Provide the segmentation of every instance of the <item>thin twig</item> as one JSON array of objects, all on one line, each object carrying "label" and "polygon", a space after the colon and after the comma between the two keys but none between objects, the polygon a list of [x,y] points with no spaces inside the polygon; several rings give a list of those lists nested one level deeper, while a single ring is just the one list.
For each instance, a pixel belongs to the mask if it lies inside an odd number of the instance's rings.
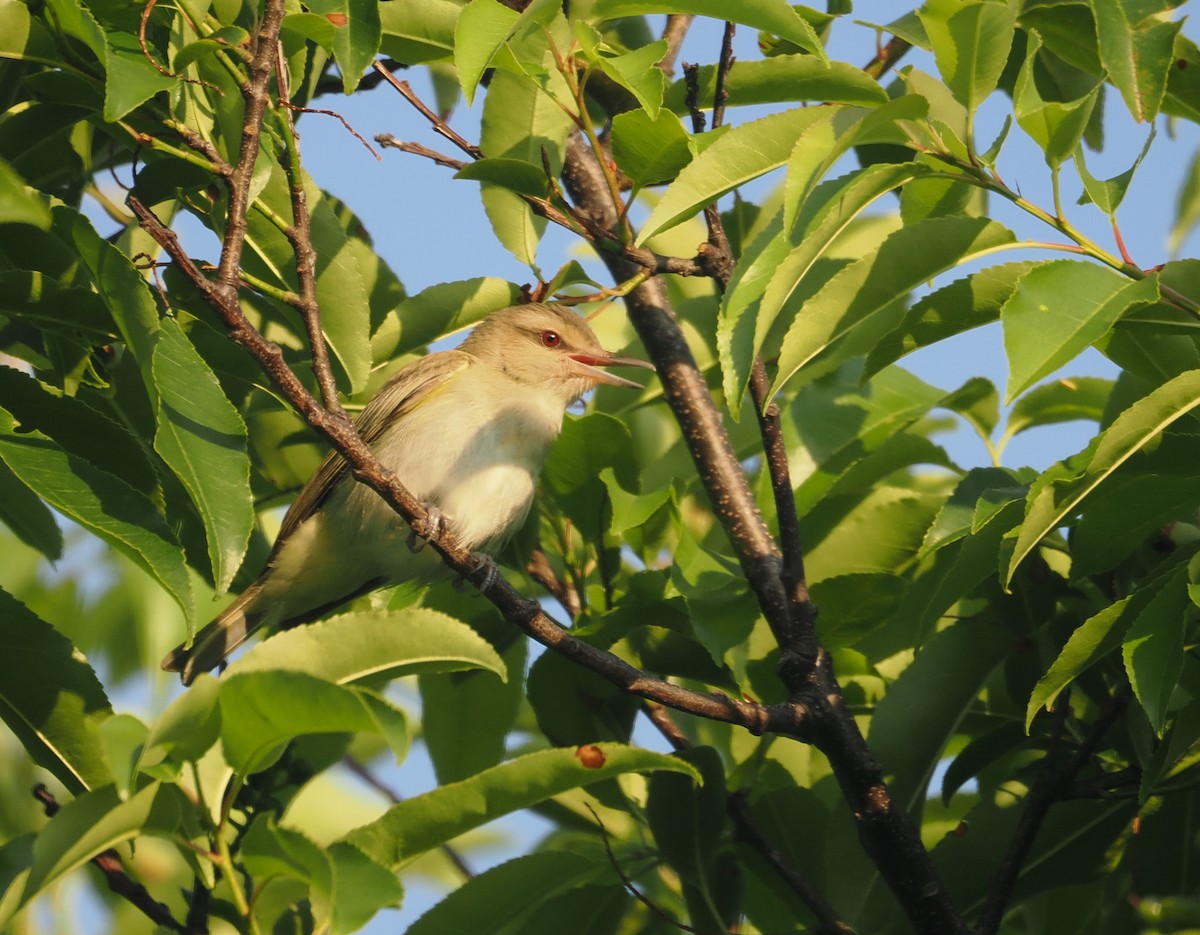
[{"label": "thin twig", "polygon": [[658,63],[658,67],[669,76],[673,73],[676,60],[684,39],[694,19],[694,14],[669,14],[660,39],[667,41],[667,52]]},{"label": "thin twig", "polygon": [[533,580],[542,585],[560,604],[571,620],[576,620],[581,610],[581,602],[578,592],[569,582],[560,580],[543,549],[535,547],[526,566],[527,572]]},{"label": "thin twig", "polygon": [[779,406],[774,400],[768,401],[769,383],[762,357],[757,355],[750,375],[749,388],[763,442],[765,466],[771,480],[783,559],[782,573],[792,607],[793,622],[796,629],[793,635],[799,645],[795,647],[811,665],[816,661],[817,647],[815,628],[817,610],[810,597],[807,585],[799,523],[791,481],[786,442],[783,437]]},{"label": "thin twig", "polygon": [[280,104],[290,110],[295,112],[321,115],[333,117],[341,123],[344,129],[363,145],[372,156],[378,161],[382,161],[382,157],[359,132],[355,130],[346,118],[341,114],[331,109],[316,108],[294,104],[289,100],[280,100]]},{"label": "thin twig", "polygon": [[376,61],[372,67],[415,108],[424,115],[434,130],[447,139],[473,159],[483,158],[483,150],[469,142],[455,131],[437,114],[424,103],[412,90],[408,82],[395,77],[382,61]]},{"label": "thin twig", "polygon": [[316,289],[317,255],[312,243],[311,221],[299,151],[299,139],[289,107],[290,97],[287,71],[281,42],[276,42],[276,69],[279,101],[285,105],[278,110],[284,132],[286,156],[284,166],[288,180],[292,211],[292,223],[285,232],[293,248],[297,276],[300,288],[299,301],[293,304],[304,321],[311,353],[313,369],[325,408],[337,418],[348,419],[340,401],[336,380],[333,374],[321,321]]},{"label": "thin twig", "polygon": [[229,205],[219,264],[216,289],[226,302],[236,302],[242,253],[247,232],[246,216],[254,167],[259,151],[263,117],[268,101],[268,89],[272,74],[280,28],[285,8],[284,0],[266,0],[264,15],[257,34],[253,57],[249,64],[249,80],[241,87],[245,104],[238,161],[229,179]]},{"label": "thin twig", "polygon": [[[90,862],[100,869],[110,890],[128,902],[154,923],[175,932],[187,934],[190,930],[176,920],[167,906],[155,900],[142,884],[132,879],[127,872],[117,851],[110,848],[92,857]],[[42,806],[46,816],[51,819],[60,809],[60,805],[44,784],[39,784],[34,787],[32,794]]]},{"label": "thin twig", "polygon": [[863,69],[865,73],[874,79],[878,80],[892,68],[908,51],[911,47],[911,43],[895,35],[889,42],[878,51],[876,55]]},{"label": "thin twig", "polygon": [[681,922],[651,900],[636,887],[620,865],[612,849],[607,830],[597,813],[590,803],[585,803],[601,833],[601,837],[610,864],[621,881],[624,887],[632,896],[649,909],[652,914],[674,928],[687,932],[701,934],[698,930]]},{"label": "thin twig", "polygon": [[[824,897],[795,867],[787,856],[772,843],[754,817],[744,793],[732,792],[727,795],[726,809],[737,830],[739,838],[755,849],[810,910],[821,926],[815,931],[824,935],[853,935],[853,929],[844,923]],[[667,708],[647,701],[642,707],[643,712],[676,751],[691,749],[691,742],[675,723]]]}]

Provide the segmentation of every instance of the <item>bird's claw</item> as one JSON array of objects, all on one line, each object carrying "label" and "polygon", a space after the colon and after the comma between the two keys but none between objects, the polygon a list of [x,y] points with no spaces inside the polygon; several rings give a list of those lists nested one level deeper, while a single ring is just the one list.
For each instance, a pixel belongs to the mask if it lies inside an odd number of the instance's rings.
[{"label": "bird's claw", "polygon": [[[471,554],[476,564],[472,574],[472,581],[480,594],[485,593],[499,581],[500,573],[496,561],[489,555],[479,552]],[[452,585],[461,593],[469,582],[466,577],[458,577]],[[482,574],[482,579],[475,583],[474,579]]]},{"label": "bird's claw", "polygon": [[424,535],[418,534],[417,529],[412,529],[407,537],[406,544],[411,552],[418,553],[424,549],[428,542],[441,536],[447,525],[445,514],[435,506],[426,504],[425,508],[426,512],[426,529]]}]

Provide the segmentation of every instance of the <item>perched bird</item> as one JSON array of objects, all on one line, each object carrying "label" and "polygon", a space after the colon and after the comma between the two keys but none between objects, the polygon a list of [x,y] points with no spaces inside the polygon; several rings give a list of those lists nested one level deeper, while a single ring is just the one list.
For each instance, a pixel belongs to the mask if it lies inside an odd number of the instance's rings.
[{"label": "perched bird", "polygon": [[[617,365],[654,368],[643,360],[608,353],[579,314],[562,307],[531,304],[502,309],[483,320],[457,349],[431,354],[400,370],[365,407],[355,426],[377,457],[465,548],[494,555],[526,517],[546,455],[559,432],[565,409],[599,382],[638,389],[640,385],[599,368]],[[163,669],[180,672],[185,684],[219,664],[258,627],[277,629],[306,622],[361,594],[408,580],[433,580],[445,568],[437,556],[405,547],[409,527],[373,490],[355,481],[340,454],[328,454],[287,512],[263,574],[188,644],[176,648],[162,661]]]}]

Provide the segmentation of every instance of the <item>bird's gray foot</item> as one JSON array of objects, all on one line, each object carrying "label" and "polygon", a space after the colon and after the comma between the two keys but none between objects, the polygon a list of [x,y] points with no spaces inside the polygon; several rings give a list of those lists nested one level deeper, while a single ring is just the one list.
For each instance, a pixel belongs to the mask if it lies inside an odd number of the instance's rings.
[{"label": "bird's gray foot", "polygon": [[407,545],[411,552],[416,553],[422,551],[429,541],[440,537],[447,527],[447,520],[445,514],[435,506],[425,503],[428,527],[425,535],[418,535],[417,530],[411,530],[407,538]]},{"label": "bird's gray foot", "polygon": [[[477,552],[471,554],[476,564],[471,580],[479,579],[476,587],[479,593],[485,593],[496,584],[500,577],[499,568],[494,558],[484,553]],[[458,577],[452,585],[461,593],[469,583],[466,577]]]}]

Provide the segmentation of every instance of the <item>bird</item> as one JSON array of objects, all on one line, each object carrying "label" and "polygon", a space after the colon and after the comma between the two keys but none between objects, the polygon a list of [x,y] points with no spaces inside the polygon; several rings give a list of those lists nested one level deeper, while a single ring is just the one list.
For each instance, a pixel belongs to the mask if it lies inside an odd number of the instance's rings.
[{"label": "bird", "polygon": [[[532,503],[539,474],[568,407],[599,383],[641,389],[642,385],[601,368],[617,366],[654,367],[646,360],[607,352],[581,315],[561,305],[531,303],[501,309],[484,318],[457,348],[429,354],[399,370],[368,403],[355,421],[356,430],[378,458],[428,510],[432,527],[450,530],[460,546],[488,557],[496,554],[525,518]],[[162,660],[163,669],[179,673],[185,685],[219,665],[257,629],[278,630],[308,622],[361,595],[410,580],[430,582],[449,572],[439,558],[419,549],[406,524],[376,492],[354,479],[341,455],[333,451],[326,456],[288,509],[262,574],[192,640],[177,647]]]}]

